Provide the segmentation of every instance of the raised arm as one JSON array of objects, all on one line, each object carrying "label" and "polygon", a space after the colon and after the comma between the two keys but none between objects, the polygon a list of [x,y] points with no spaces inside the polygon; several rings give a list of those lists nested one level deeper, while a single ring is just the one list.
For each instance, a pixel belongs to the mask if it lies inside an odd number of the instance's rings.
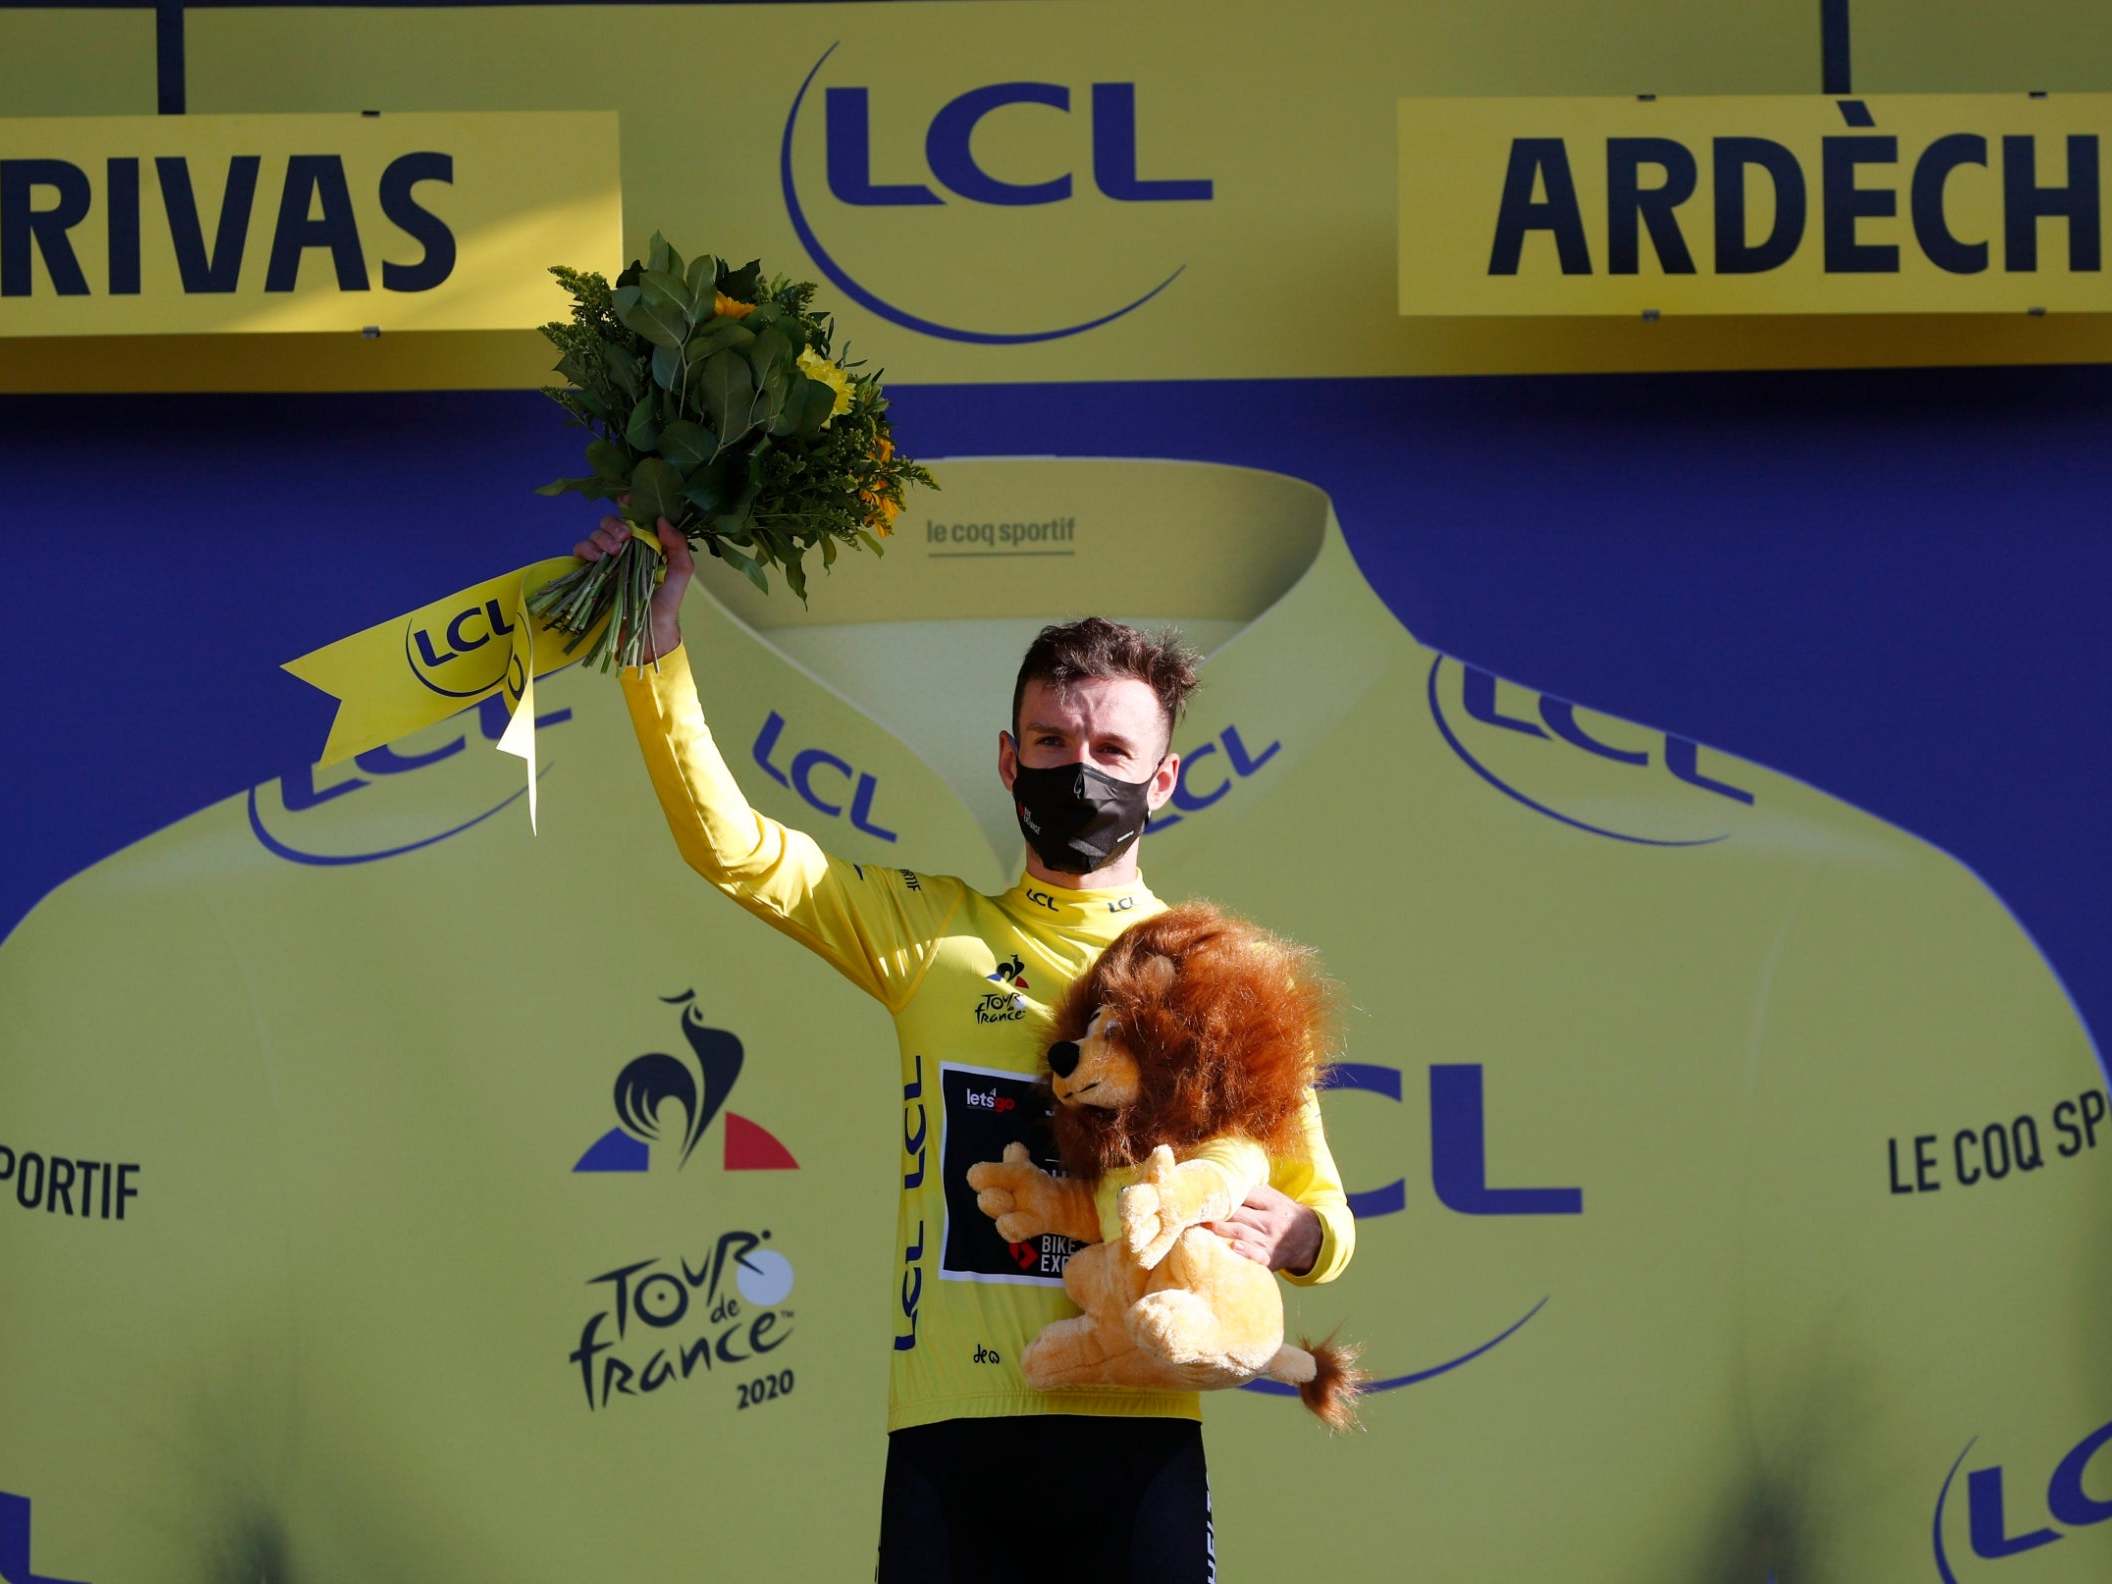
[{"label": "raised arm", "polygon": [[[914,989],[964,889],[950,877],[910,878],[901,870],[831,858],[811,837],[751,808],[734,779],[707,726],[679,626],[680,605],[694,568],[687,544],[663,519],[659,531],[669,570],[652,603],[652,641],[658,664],[622,669],[621,684],[648,773],[681,855],[693,870],[732,900],[827,960],[860,988],[894,1008]],[[574,550],[584,559],[651,552],[631,541],[628,528],[612,516]]]}]

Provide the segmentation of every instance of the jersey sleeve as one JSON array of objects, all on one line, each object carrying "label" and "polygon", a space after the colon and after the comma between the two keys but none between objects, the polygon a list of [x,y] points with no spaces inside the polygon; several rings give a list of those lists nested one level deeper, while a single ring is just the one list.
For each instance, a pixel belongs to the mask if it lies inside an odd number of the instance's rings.
[{"label": "jersey sleeve", "polygon": [[1753,1123],[1746,1138],[1747,1224],[1724,1229],[1749,1249],[1743,1302],[1746,1391],[1770,1488],[1778,1497],[1780,1580],[1982,1576],[1984,1562],[2030,1550],[2032,1580],[2112,1579],[2112,1449],[2112,1352],[2103,1345],[2112,1289],[2112,1145],[2103,1072],[2080,1019],[2029,937],[1978,879],[1939,852],[1901,848],[1834,859],[1811,877],[1779,937],[1748,1045]]},{"label": "jersey sleeve", "polygon": [[1303,1148],[1297,1155],[1271,1160],[1270,1185],[1316,1212],[1322,1228],[1321,1246],[1311,1267],[1303,1273],[1281,1272],[1286,1280],[1305,1287],[1333,1281],[1347,1268],[1355,1250],[1355,1225],[1341,1180],[1326,1140],[1317,1093],[1308,1093],[1302,1115]]},{"label": "jersey sleeve", "polygon": [[684,645],[661,657],[658,665],[622,669],[624,696],[655,792],[684,861],[718,891],[831,963],[850,981],[894,1010],[906,1001],[934,954],[944,928],[966,890],[960,880],[876,865],[861,865],[827,855],[812,838],[750,807],[708,731]]}]

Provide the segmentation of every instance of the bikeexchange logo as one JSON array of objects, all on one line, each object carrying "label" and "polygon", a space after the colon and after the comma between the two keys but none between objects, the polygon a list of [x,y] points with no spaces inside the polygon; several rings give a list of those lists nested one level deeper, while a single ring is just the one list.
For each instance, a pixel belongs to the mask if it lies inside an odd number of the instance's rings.
[{"label": "bikeexchange logo", "polygon": [[[676,1170],[683,1167],[722,1108],[744,1063],[744,1048],[735,1034],[705,1024],[692,990],[660,1000],[684,1008],[679,1026],[687,1052],[682,1056],[652,1051],[633,1058],[618,1074],[613,1097],[618,1124],[597,1138],[577,1160],[575,1173],[643,1173],[651,1167],[654,1143],[660,1144],[663,1157],[672,1154]],[[797,1169],[797,1159],[772,1133],[750,1119],[728,1111],[723,1137],[722,1164],[728,1171]]]},{"label": "bikeexchange logo", "polygon": [[[1215,187],[1209,178],[1147,178],[1139,175],[1137,83],[1116,81],[1091,83],[1088,112],[1075,120],[1071,85],[1036,81],[1004,81],[967,88],[932,113],[921,140],[928,171],[904,172],[933,180],[878,180],[874,170],[874,90],[869,86],[835,83],[824,88],[821,116],[826,190],[844,221],[858,210],[908,208],[929,211],[921,256],[980,265],[979,276],[995,279],[1014,271],[1021,256],[1061,256],[1065,240],[1087,261],[1143,245],[1137,224],[1160,212],[1131,206],[1208,203]],[[943,323],[891,300],[860,280],[819,238],[809,213],[815,194],[810,168],[807,197],[800,190],[794,155],[809,90],[838,46],[832,43],[811,68],[791,102],[781,137],[780,178],[788,218],[808,254],[830,282],[868,311],[905,328],[952,341],[986,345],[1021,345],[1079,335],[1128,315],[1164,291],[1187,267],[1181,263],[1140,295],[1119,306],[1050,328],[990,331]],[[1063,134],[1077,129],[1089,121],[1091,181],[1099,194],[1119,205],[1124,240],[1089,232],[1076,205],[1074,175],[1063,164]],[[1033,171],[993,175],[972,146],[985,121],[984,149],[998,145],[1008,164],[1032,162]],[[1021,233],[1031,211],[1054,205],[1046,237]],[[884,126],[883,144],[897,147],[907,129],[892,120]],[[911,90],[890,82],[888,114],[900,118],[899,99]],[[1020,154],[1012,146],[1031,132],[1047,140]],[[1160,228],[1173,243],[1177,208]],[[1004,225],[989,224],[984,210],[1003,210]],[[1051,125],[1050,111],[1067,119]]]}]

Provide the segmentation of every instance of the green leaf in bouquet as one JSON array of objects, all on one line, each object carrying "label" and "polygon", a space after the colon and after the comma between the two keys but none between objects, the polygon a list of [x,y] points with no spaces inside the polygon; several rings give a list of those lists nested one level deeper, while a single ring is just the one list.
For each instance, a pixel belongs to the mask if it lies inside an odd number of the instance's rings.
[{"label": "green leaf in bouquet", "polygon": [[[765,328],[756,334],[753,343],[744,351],[759,387],[773,370],[785,369],[791,367],[795,354],[787,338],[775,329]],[[749,316],[751,325],[755,316]]]},{"label": "green leaf in bouquet", "polygon": [[662,234],[657,229],[651,236],[645,262],[645,269],[666,271],[671,268],[679,270],[681,266],[674,263],[674,251]]},{"label": "green leaf in bouquet", "polygon": [[568,403],[591,417],[607,422],[612,414],[608,404],[592,392],[585,390],[578,390],[569,393],[567,399]]},{"label": "green leaf in bouquet", "polygon": [[703,412],[718,437],[721,451],[747,433],[750,427],[749,411],[754,393],[749,367],[740,354],[732,351],[720,351],[710,355],[699,375]]},{"label": "green leaf in bouquet", "polygon": [[578,387],[587,386],[590,382],[586,365],[576,352],[567,352],[555,367],[554,371],[563,375],[571,385]]},{"label": "green leaf in bouquet", "polygon": [[602,357],[611,378],[617,386],[634,399],[642,393],[643,381],[638,359],[628,349],[604,339],[600,344]]},{"label": "green leaf in bouquet", "polygon": [[857,537],[877,556],[884,557],[885,552],[879,540],[865,529],[857,529]]},{"label": "green leaf in bouquet", "polygon": [[714,301],[719,261],[711,255],[703,253],[690,261],[685,274],[685,282],[693,302],[698,306],[698,318],[706,317],[705,311]]},{"label": "green leaf in bouquet", "polygon": [[701,330],[691,338],[690,349],[686,349],[686,356],[693,363],[719,350],[745,350],[754,341],[754,334],[740,321],[728,318],[713,322],[709,328]]},{"label": "green leaf in bouquet", "polygon": [[756,398],[752,409],[756,423],[775,433],[781,432],[775,427],[781,414],[791,382],[795,376],[786,364],[773,364],[759,382]]},{"label": "green leaf in bouquet", "polygon": [[597,492],[592,488],[599,481],[593,477],[579,478],[562,478],[537,487],[535,492],[546,497],[553,497],[568,493],[577,493],[590,498]]},{"label": "green leaf in bouquet", "polygon": [[729,270],[722,260],[715,288],[738,301],[756,303],[761,284],[761,266],[759,260],[751,260],[737,271]]},{"label": "green leaf in bouquet", "polygon": [[[736,459],[731,456],[721,456],[685,474],[683,497],[707,517],[728,505],[735,493]],[[709,431],[699,431],[708,435]]]},{"label": "green leaf in bouquet", "polygon": [[751,329],[759,332],[763,330],[781,326],[784,316],[783,310],[776,304],[767,301],[758,305],[753,312],[745,317],[742,322]]},{"label": "green leaf in bouquet", "polygon": [[658,424],[655,414],[652,392],[641,397],[630,414],[626,425],[625,438],[635,448],[642,451],[653,450],[657,442]]},{"label": "green leaf in bouquet", "polygon": [[787,555],[782,556],[779,564],[790,590],[804,605],[806,601],[806,583],[801,550],[795,545]]},{"label": "green leaf in bouquet", "polygon": [[653,381],[663,390],[674,391],[681,382],[683,353],[680,349],[662,345],[655,347],[651,362]]},{"label": "green leaf in bouquet", "polygon": [[639,284],[642,292],[649,299],[656,297],[664,298],[678,309],[687,320],[694,321],[698,316],[695,299],[680,276],[663,273],[657,270],[647,270],[641,277]]},{"label": "green leaf in bouquet", "polygon": [[791,431],[801,438],[809,438],[819,434],[834,410],[835,392],[829,385],[802,375],[786,403],[786,415],[795,419]]},{"label": "green leaf in bouquet", "polygon": [[671,522],[680,516],[682,504],[682,482],[680,474],[666,461],[658,457],[648,457],[639,462],[630,477],[627,518],[650,529],[658,517],[667,517]]},{"label": "green leaf in bouquet", "polygon": [[654,344],[680,348],[689,328],[686,314],[662,294],[647,295],[640,286],[627,286],[611,294],[611,309],[620,322]]},{"label": "green leaf in bouquet", "polygon": [[709,430],[691,420],[676,418],[660,428],[657,448],[661,455],[687,476],[700,466],[710,461],[717,452],[717,437]]},{"label": "green leaf in bouquet", "polygon": [[585,455],[588,462],[601,477],[627,477],[632,467],[632,459],[624,448],[606,440],[596,440],[587,446]]},{"label": "green leaf in bouquet", "polygon": [[832,569],[838,553],[836,546],[836,540],[833,534],[825,534],[821,540],[824,570]]},{"label": "green leaf in bouquet", "polygon": [[767,578],[762,568],[755,559],[727,544],[722,540],[715,547],[720,557],[740,569],[760,591],[766,594],[770,591]]}]

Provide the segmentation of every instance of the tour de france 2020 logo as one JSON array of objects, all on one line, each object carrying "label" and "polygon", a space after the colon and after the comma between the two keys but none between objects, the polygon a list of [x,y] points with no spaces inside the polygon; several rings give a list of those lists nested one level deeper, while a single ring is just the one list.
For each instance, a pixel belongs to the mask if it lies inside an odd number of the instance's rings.
[{"label": "tour de france 2020 logo", "polygon": [[[839,47],[832,43],[815,62],[791,98],[780,141],[780,179],[788,220],[817,268],[841,291],[867,310],[899,326],[945,340],[980,345],[1019,345],[1075,336],[1123,318],[1160,296],[1187,268],[1176,256],[1180,218],[1215,199],[1215,181],[1207,176],[1162,174],[1171,161],[1148,161],[1139,151],[1139,83],[1125,80],[1074,83],[1021,80],[970,83],[945,100],[917,130],[926,113],[918,81],[877,73],[866,83],[841,60],[834,70],[849,79],[824,85],[818,115],[810,109],[809,93]],[[981,278],[1012,280],[1027,301],[1035,286],[1017,277],[1021,258],[1050,254],[1051,287],[1066,284],[1061,255],[1066,240],[1081,263],[1137,254],[1146,234],[1169,249],[1113,304],[1077,305],[1062,323],[1000,328],[940,321],[929,304],[910,305],[902,298],[913,277],[889,278],[886,295],[871,283],[899,251],[854,237],[875,212],[913,212],[929,238],[923,254],[988,262]],[[875,147],[896,148],[905,140],[921,143],[924,167],[876,168]],[[839,241],[825,245],[815,225],[824,208]],[[1003,176],[988,167],[990,142],[1004,144]],[[1010,145],[1028,135],[1042,140],[1029,155]],[[1163,128],[1174,113],[1163,108],[1150,125]],[[1036,164],[1031,172],[1012,167],[1023,160]],[[1049,215],[1043,237],[1035,215]],[[799,137],[818,120],[818,136]]]},{"label": "tour de france 2020 logo", "polygon": [[[643,1173],[655,1167],[678,1171],[686,1166],[714,1120],[720,1116],[746,1058],[742,1042],[731,1032],[706,1023],[692,989],[660,999],[665,1005],[682,1008],[679,1024],[683,1053],[647,1052],[633,1057],[619,1070],[612,1093],[616,1124],[597,1137],[576,1160],[574,1173]],[[726,1110],[720,1161],[727,1171],[795,1170],[799,1164],[787,1147],[760,1123]]]},{"label": "tour de france 2020 logo", "polygon": [[728,1229],[693,1251],[627,1262],[587,1278],[594,1300],[569,1357],[591,1413],[602,1411],[624,1398],[636,1400],[717,1372],[742,1372],[735,1384],[738,1410],[787,1396],[796,1386],[795,1371],[777,1355],[794,1333],[795,1310],[787,1305],[796,1277],[791,1259],[771,1245],[771,1229]]}]

